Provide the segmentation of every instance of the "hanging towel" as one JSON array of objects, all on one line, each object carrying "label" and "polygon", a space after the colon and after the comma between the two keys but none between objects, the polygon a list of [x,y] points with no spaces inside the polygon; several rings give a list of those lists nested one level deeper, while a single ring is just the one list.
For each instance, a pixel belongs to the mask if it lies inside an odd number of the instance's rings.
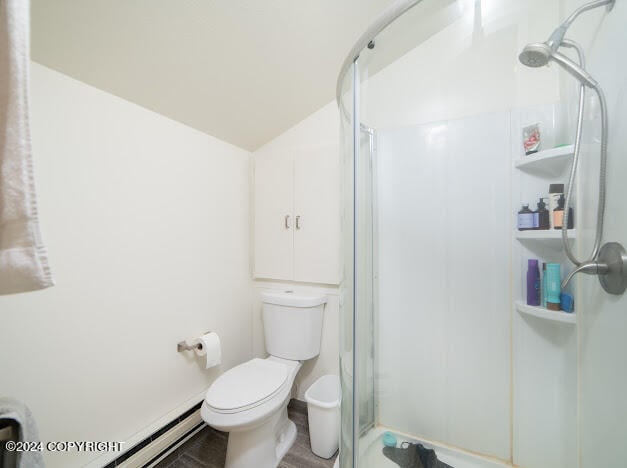
[{"label": "hanging towel", "polygon": [[53,285],[46,250],[41,241],[35,194],[29,120],[29,104],[28,100],[30,37],[29,1],[21,0],[0,0],[0,294],[15,293],[45,288]]},{"label": "hanging towel", "polygon": [[[0,399],[0,419],[7,419],[15,421],[18,425],[19,429],[19,441],[39,442],[38,430],[34,419],[30,411],[25,405],[14,399],[4,397]],[[17,468],[42,468],[45,466],[42,455],[40,451],[17,452]]]}]

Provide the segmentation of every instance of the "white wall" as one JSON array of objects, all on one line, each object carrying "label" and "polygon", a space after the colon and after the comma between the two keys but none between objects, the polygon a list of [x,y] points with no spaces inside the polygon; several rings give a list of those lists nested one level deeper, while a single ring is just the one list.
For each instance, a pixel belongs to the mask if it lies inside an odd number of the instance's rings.
[{"label": "white wall", "polygon": [[[579,343],[580,467],[624,466],[627,458],[627,374],[627,341],[624,336],[627,329],[627,294],[613,296],[603,292],[596,277],[580,275],[576,283],[580,310],[584,310],[578,323]],[[581,42],[586,52],[587,68],[602,86],[608,103],[609,131],[607,197],[603,242],[616,241],[627,247],[627,212],[625,208],[627,169],[627,63],[624,58],[627,41],[627,2],[617,1],[609,14],[602,9],[582,15],[569,31],[568,37]],[[586,114],[581,173],[590,175],[581,178],[584,197],[588,200],[588,207],[580,218],[579,230],[584,248],[580,256],[589,254],[596,224],[597,177],[599,152],[600,124],[598,106],[588,106],[593,111]],[[581,1],[562,0],[562,18],[580,5]],[[571,84],[567,92],[573,92],[573,78],[566,76],[567,83]]]},{"label": "white wall", "polygon": [[502,112],[399,129],[380,133],[377,162],[379,280],[378,285],[378,348],[379,423],[400,431],[505,459],[510,458],[510,276],[502,273],[510,271],[510,204],[509,113]]},{"label": "white wall", "polygon": [[[363,82],[361,91],[360,108],[362,122],[380,130],[443,120],[455,119],[487,112],[504,111],[519,107],[556,102],[559,98],[558,72],[555,66],[533,70],[518,63],[518,54],[525,44],[544,40],[556,26],[559,4],[557,0],[482,0],[479,18],[475,16],[474,1],[460,1],[457,6],[462,9],[460,18],[434,35],[387,67]],[[377,53],[376,47],[371,51],[363,50],[359,61],[362,74],[367,77],[367,66]],[[385,46],[386,35],[393,36],[395,32],[393,23],[377,42]],[[420,15],[420,10],[409,10],[408,15]],[[415,20],[420,25],[420,17]]]},{"label": "white wall", "polygon": [[[339,288],[332,286],[307,284],[294,282],[283,282],[258,280],[254,282],[255,290],[253,312],[253,351],[256,356],[262,357],[266,355],[261,314],[261,305],[260,292],[266,289],[292,290],[296,293],[301,292],[320,292],[328,295],[329,301],[325,307],[321,351],[319,356],[305,363],[296,378],[294,396],[299,399],[304,400],[304,394],[308,387],[319,377],[326,374],[338,374],[339,348]],[[339,116],[336,103],[332,102],[294,126],[253,153],[253,157],[262,156],[269,152],[286,152],[319,147],[326,144],[334,145],[339,141]],[[321,250],[328,249],[337,249],[336,243],[328,245],[322,244],[317,247]]]},{"label": "white wall", "polygon": [[[167,414],[199,401],[211,382],[222,371],[251,357],[251,284],[249,268],[250,153],[237,148],[34,63],[32,71],[32,116],[37,181],[43,232],[57,285],[42,292],[1,297],[2,326],[0,330],[0,394],[13,396],[28,404],[37,419],[43,441],[128,441]],[[199,361],[188,354],[175,352],[178,340],[199,335],[208,330],[218,331],[223,341],[223,366],[205,372]],[[98,454],[45,454],[49,467],[82,466]]]},{"label": "white wall", "polygon": [[[512,307],[513,409],[513,463],[528,468],[561,467],[568,468],[576,466],[577,452],[577,334],[574,326],[520,313]],[[568,128],[568,115],[563,112],[563,104],[528,107],[514,110],[510,115],[512,165],[525,157],[521,142],[522,128],[533,123],[539,123],[542,134],[542,147],[547,150],[557,144],[572,143],[572,128]],[[560,241],[530,241],[514,239],[512,245],[512,300],[526,301],[526,274],[528,267],[528,259],[537,259],[541,262],[561,263],[562,276],[571,270]],[[513,169],[512,187],[511,224],[515,226],[516,222],[515,214],[525,202],[535,209],[539,196],[546,196],[551,183],[567,183],[570,166],[566,164],[561,168],[550,173]],[[576,193],[573,204],[577,218],[581,207]]]}]

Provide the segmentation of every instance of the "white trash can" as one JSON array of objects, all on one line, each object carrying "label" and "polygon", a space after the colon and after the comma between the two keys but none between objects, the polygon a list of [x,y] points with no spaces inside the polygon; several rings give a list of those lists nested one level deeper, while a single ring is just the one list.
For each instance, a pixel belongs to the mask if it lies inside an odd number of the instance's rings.
[{"label": "white trash can", "polygon": [[329,459],[337,452],[339,445],[340,415],[340,409],[341,389],[339,377],[336,375],[324,375],[314,382],[305,393],[305,398],[308,408],[308,415],[310,440],[313,453],[323,458]]}]

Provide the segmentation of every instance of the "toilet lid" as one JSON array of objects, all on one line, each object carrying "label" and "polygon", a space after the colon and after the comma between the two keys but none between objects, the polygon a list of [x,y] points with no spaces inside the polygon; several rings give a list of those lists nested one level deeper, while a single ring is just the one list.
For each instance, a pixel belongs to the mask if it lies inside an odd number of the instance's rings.
[{"label": "toilet lid", "polygon": [[271,398],[283,387],[288,375],[286,366],[278,362],[265,359],[256,358],[230,369],[216,379],[207,392],[206,401],[212,408],[222,411],[244,410],[256,406]]}]

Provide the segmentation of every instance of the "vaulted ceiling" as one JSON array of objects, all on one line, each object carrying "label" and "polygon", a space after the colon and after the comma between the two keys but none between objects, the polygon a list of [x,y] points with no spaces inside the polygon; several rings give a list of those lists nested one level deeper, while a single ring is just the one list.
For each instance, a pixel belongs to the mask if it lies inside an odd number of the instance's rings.
[{"label": "vaulted ceiling", "polygon": [[53,0],[32,0],[32,58],[39,63],[245,149],[254,150],[335,98],[335,81],[342,61],[357,38],[393,0]]}]

